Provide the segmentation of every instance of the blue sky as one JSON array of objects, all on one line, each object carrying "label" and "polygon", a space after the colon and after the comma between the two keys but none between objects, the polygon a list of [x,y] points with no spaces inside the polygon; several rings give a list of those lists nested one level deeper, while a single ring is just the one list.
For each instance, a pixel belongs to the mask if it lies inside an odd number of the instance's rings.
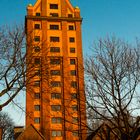
[{"label": "blue sky", "polygon": [[[85,55],[87,55],[89,51],[89,47],[92,47],[93,42],[97,40],[99,38],[111,35],[115,35],[130,42],[134,41],[136,37],[140,38],[140,0],[71,0],[72,5],[80,7],[81,11],[81,15],[83,18],[82,30],[83,42],[83,50]],[[26,8],[27,4],[31,3],[34,4],[36,0],[0,0],[0,26],[5,25],[24,24],[24,19],[26,12]],[[18,120],[16,117],[16,121],[19,122],[24,118],[22,114],[18,113],[16,116],[18,116]],[[13,118],[15,116],[14,112],[12,114]],[[12,105],[11,108],[13,108]]]},{"label": "blue sky", "polygon": [[[83,42],[84,54],[88,53],[89,50],[87,48],[91,47],[94,41],[101,37],[104,37],[108,35],[116,35],[116,36],[129,41],[133,41],[135,38],[140,36],[140,27],[139,29],[140,23],[140,0],[70,0],[73,5],[75,6],[79,6],[81,10],[81,15],[83,18],[83,22],[82,26],[83,32]],[[1,12],[0,21],[0,25],[5,25],[19,24],[24,23],[24,17],[26,13],[26,8],[27,4],[31,3],[34,4],[36,0],[13,0],[1,0],[0,7],[0,14]]]}]

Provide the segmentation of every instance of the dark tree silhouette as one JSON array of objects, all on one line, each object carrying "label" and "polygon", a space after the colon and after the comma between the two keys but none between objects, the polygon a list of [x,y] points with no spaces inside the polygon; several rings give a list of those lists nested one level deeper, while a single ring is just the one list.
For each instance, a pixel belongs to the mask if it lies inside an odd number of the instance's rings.
[{"label": "dark tree silhouette", "polygon": [[137,93],[137,89],[139,85],[140,75],[139,66],[139,52],[138,48],[140,44],[138,42],[135,48],[127,43],[119,39],[113,38],[101,39],[97,42],[93,48],[93,54],[89,57],[87,59],[85,63],[86,83],[87,105],[89,113],[88,115],[90,124],[94,122],[94,126],[98,121],[100,124],[104,122],[111,126],[111,130],[115,137],[119,140],[129,140],[133,138],[135,132],[139,127],[140,120],[138,116],[133,114],[139,111],[139,105],[138,100],[139,96]]},{"label": "dark tree silhouette", "polygon": [[15,27],[12,29],[7,28],[3,27],[5,28],[0,28],[0,88],[1,86],[0,93],[0,101],[1,99],[0,106],[0,110],[11,102],[15,97],[25,86],[25,79],[26,69],[25,62],[26,64],[25,58],[26,54],[25,51],[26,47],[25,38],[24,28],[20,27]]},{"label": "dark tree silhouette", "polygon": [[0,128],[2,128],[2,133],[3,131],[2,136],[2,140],[12,140],[14,135],[14,123],[12,119],[11,119],[7,113],[1,112],[0,113]]}]

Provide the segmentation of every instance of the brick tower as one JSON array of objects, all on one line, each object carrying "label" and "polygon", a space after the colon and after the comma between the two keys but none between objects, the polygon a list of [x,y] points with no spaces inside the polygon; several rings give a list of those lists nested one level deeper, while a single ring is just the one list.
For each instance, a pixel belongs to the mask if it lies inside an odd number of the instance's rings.
[{"label": "brick tower", "polygon": [[85,129],[86,121],[85,99],[84,86],[83,57],[82,54],[81,26],[82,19],[80,16],[80,9],[77,7],[74,8],[71,4],[69,0],[37,0],[33,7],[30,3],[27,8],[26,24],[27,46],[27,67],[26,106],[26,127],[32,124],[42,133],[47,140],[86,140],[86,127]]}]

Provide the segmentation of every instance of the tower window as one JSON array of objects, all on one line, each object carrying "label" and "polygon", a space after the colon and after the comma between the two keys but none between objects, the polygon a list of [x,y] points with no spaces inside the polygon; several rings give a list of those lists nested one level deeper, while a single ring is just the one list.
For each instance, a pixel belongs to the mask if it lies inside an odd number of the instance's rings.
[{"label": "tower window", "polygon": [[34,96],[35,99],[40,99],[40,93],[35,93]]},{"label": "tower window", "polygon": [[35,81],[34,84],[34,86],[39,87],[40,87],[40,81]]},{"label": "tower window", "polygon": [[50,47],[50,52],[60,52],[60,47]]},{"label": "tower window", "polygon": [[40,70],[35,70],[35,76],[40,76],[40,72],[41,74]]},{"label": "tower window", "polygon": [[72,18],[74,16],[72,14],[68,14],[68,18]]},{"label": "tower window", "polygon": [[76,70],[71,70],[70,72],[71,76],[76,76]]},{"label": "tower window", "polygon": [[34,64],[40,64],[40,58],[35,58],[34,60]]},{"label": "tower window", "polygon": [[40,47],[39,46],[35,46],[34,48],[34,52],[40,52]]},{"label": "tower window", "polygon": [[54,124],[61,124],[62,122],[62,118],[58,117],[53,117],[52,119],[51,117],[51,122]]},{"label": "tower window", "polygon": [[60,41],[59,37],[53,37],[51,36],[50,38],[50,42],[59,42]]},{"label": "tower window", "polygon": [[78,137],[79,136],[78,131],[74,131],[72,132],[73,136]]},{"label": "tower window", "polygon": [[40,105],[35,105],[34,107],[35,111],[40,111]]},{"label": "tower window", "polygon": [[58,13],[50,13],[50,16],[54,17],[58,17]]},{"label": "tower window", "polygon": [[70,48],[70,53],[75,53],[75,48]]},{"label": "tower window", "polygon": [[34,123],[37,124],[41,123],[40,122],[40,118],[39,117],[35,117],[34,119]]},{"label": "tower window", "polygon": [[51,93],[51,99],[61,99],[61,94],[59,93]]},{"label": "tower window", "polygon": [[40,24],[35,24],[34,27],[36,29],[40,29]]},{"label": "tower window", "polygon": [[73,25],[69,25],[69,30],[74,30],[74,26]]},{"label": "tower window", "polygon": [[50,25],[50,29],[53,30],[59,30],[59,25]]},{"label": "tower window", "polygon": [[60,111],[61,109],[61,105],[51,105],[51,110],[54,111]]},{"label": "tower window", "polygon": [[71,87],[76,88],[77,86],[77,82],[76,81],[72,81],[71,83]]},{"label": "tower window", "polygon": [[59,81],[52,81],[51,84],[52,87],[61,87],[61,82]]},{"label": "tower window", "polygon": [[75,65],[76,64],[75,59],[70,59],[70,63],[71,65]]},{"label": "tower window", "polygon": [[35,36],[34,40],[35,42],[39,42],[40,40],[40,36]]},{"label": "tower window", "polygon": [[72,105],[72,110],[74,111],[78,111],[78,106],[76,105]]},{"label": "tower window", "polygon": [[61,70],[51,70],[50,74],[51,72],[51,75],[55,75],[59,76],[61,74],[60,71]]},{"label": "tower window", "polygon": [[77,93],[72,93],[71,96],[72,99],[77,99]]},{"label": "tower window", "polygon": [[73,123],[78,123],[78,118],[77,117],[73,117],[72,120]]},{"label": "tower window", "polygon": [[58,131],[52,131],[52,137],[61,137],[62,135],[62,131],[56,130]]},{"label": "tower window", "polygon": [[61,60],[59,59],[50,59],[50,64],[55,65],[59,65],[61,62]]},{"label": "tower window", "polygon": [[36,16],[40,16],[40,13],[36,13]]},{"label": "tower window", "polygon": [[58,4],[50,4],[50,9],[58,9]]},{"label": "tower window", "polygon": [[75,42],[75,38],[74,37],[70,37],[69,40],[69,42]]}]

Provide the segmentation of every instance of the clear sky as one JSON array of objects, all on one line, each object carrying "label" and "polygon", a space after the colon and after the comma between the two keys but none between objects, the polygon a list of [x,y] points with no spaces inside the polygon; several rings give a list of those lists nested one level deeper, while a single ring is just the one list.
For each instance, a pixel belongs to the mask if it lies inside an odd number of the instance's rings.
[{"label": "clear sky", "polygon": [[[140,38],[140,0],[71,0],[72,5],[80,7],[81,11],[81,15],[83,18],[82,30],[83,40],[83,50],[85,55],[87,55],[89,51],[89,49],[88,48],[92,46],[93,42],[97,40],[98,38],[107,36],[112,35],[116,35],[116,36],[131,42],[133,42],[135,38],[136,37]],[[24,24],[24,19],[26,12],[26,8],[27,4],[31,3],[34,4],[36,0],[0,0],[0,25]]]},{"label": "clear sky", "polygon": [[[83,23],[82,27],[83,31],[83,46],[85,55],[88,51],[87,47],[88,48],[92,46],[93,42],[94,41],[101,37],[105,37],[107,35],[115,35],[118,37],[120,37],[129,41],[133,41],[135,37],[139,37],[140,35],[140,0],[70,0],[74,7],[75,6],[79,6],[81,10],[81,15],[83,18]],[[26,8],[27,4],[31,3],[34,4],[36,0],[0,0],[0,25],[4,25],[24,23],[24,17],[26,13]]]}]

